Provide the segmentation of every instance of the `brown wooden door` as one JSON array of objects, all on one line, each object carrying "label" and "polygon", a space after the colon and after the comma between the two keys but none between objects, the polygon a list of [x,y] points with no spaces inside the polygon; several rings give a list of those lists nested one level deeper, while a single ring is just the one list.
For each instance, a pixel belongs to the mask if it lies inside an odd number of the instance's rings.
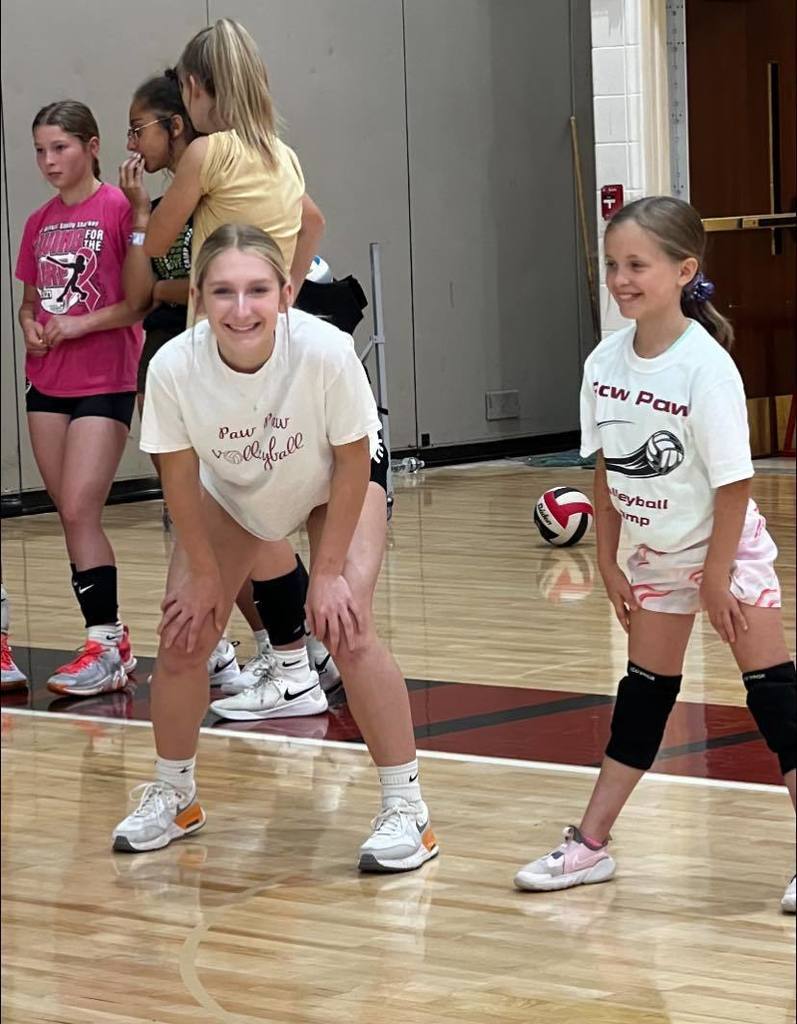
[{"label": "brown wooden door", "polygon": [[[797,231],[793,226],[774,229],[742,229],[743,222],[711,225],[713,218],[750,218],[755,215],[793,213],[797,207],[797,108],[795,54],[797,46],[797,0],[686,0],[686,37],[689,145],[690,199],[710,227],[725,228],[710,232],[706,271],[717,287],[716,306],[733,321],[737,337],[733,353],[742,373],[749,399],[792,394],[795,386],[795,352],[797,348]],[[777,450],[777,431],[773,431],[767,448]]]}]

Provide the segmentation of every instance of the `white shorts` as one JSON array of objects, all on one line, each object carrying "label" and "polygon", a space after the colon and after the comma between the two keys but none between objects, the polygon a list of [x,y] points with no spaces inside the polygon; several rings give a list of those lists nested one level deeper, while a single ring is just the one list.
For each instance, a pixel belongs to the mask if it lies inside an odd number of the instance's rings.
[{"label": "white shorts", "polygon": [[[639,606],[646,610],[678,614],[691,614],[701,611],[699,590],[709,545],[707,541],[675,553],[657,552],[642,544],[634,550],[628,559],[629,581]],[[730,592],[740,603],[760,607],[781,608],[781,589],[774,567],[778,551],[766,528],[766,521],[752,501],[748,508],[735,560],[731,566]]]}]

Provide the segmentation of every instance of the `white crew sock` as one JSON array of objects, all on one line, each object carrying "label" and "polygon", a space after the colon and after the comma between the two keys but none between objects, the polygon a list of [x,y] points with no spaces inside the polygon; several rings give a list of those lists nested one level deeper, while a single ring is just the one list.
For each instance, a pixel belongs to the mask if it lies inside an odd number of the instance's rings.
[{"label": "white crew sock", "polygon": [[418,780],[419,776],[418,764],[417,759],[405,764],[378,768],[379,781],[382,788],[382,807],[388,806],[400,800],[404,800],[412,804],[419,804],[422,800],[420,784]]},{"label": "white crew sock", "polygon": [[171,760],[159,757],[156,760],[156,777],[159,781],[169,784],[182,795],[187,798],[192,798],[195,793],[195,788],[194,774],[196,757],[183,760]]}]

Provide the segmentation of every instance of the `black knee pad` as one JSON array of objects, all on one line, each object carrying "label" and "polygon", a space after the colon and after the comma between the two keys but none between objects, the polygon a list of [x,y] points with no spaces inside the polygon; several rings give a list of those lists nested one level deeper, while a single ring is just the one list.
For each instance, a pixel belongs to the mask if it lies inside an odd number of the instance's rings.
[{"label": "black knee pad", "polygon": [[268,632],[271,643],[278,647],[290,644],[303,637],[305,632],[305,613],[304,609],[308,582],[308,574],[298,557],[296,568],[284,576],[265,581],[254,580],[252,584],[254,601],[264,627]]},{"label": "black knee pad", "polygon": [[306,597],[307,589],[309,585],[309,575],[305,566],[300,556],[297,553],[296,558],[297,569],[303,582]]},{"label": "black knee pad", "polygon": [[620,763],[641,770],[648,770],[653,763],[659,748],[667,721],[680,689],[682,675],[670,676],[658,675],[629,662],[626,675],[619,684],[611,725],[611,737],[606,749],[607,756]]},{"label": "black knee pad", "polygon": [[794,662],[787,662],[766,669],[743,673],[742,677],[747,691],[747,704],[767,745],[778,757],[781,770],[784,775],[797,767],[797,677]]}]

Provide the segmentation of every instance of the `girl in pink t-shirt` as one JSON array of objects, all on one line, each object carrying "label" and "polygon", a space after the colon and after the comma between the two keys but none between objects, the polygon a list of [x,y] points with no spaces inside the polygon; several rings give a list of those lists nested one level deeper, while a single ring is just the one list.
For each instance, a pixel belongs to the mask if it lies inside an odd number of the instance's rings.
[{"label": "girl in pink t-shirt", "polygon": [[135,664],[126,630],[118,620],[115,556],[101,523],[102,511],[124,449],[135,403],[137,366],[141,347],[140,313],[125,301],[124,275],[133,212],[121,190],[99,180],[99,133],[91,110],[77,101],[61,101],[42,108],[33,120],[33,135],[38,168],[59,193],[26,220],[15,275],[25,286],[19,317],[26,348],[26,404],[31,441],[37,465],[61,519],[72,570],[72,583],[89,635],[76,660],[58,669],[47,684],[54,692],[84,697],[122,688]]}]

